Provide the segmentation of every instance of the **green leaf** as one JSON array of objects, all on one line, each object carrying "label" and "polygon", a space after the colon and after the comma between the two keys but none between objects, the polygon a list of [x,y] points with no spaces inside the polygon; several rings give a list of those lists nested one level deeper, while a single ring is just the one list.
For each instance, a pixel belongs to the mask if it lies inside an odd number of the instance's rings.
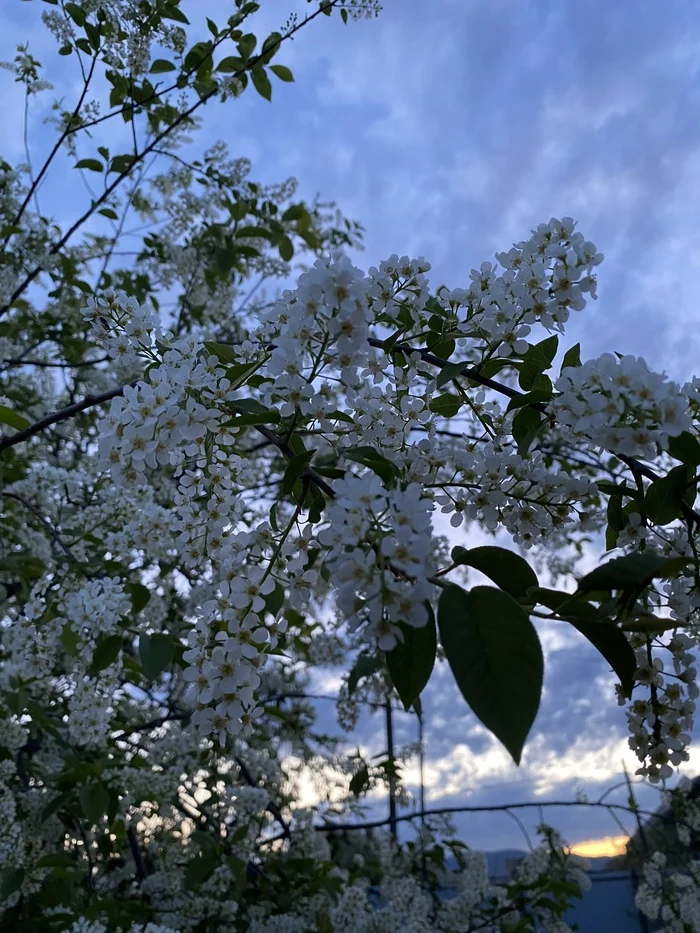
[{"label": "green leaf", "polygon": [[275,618],[285,602],[285,588],[278,582],[276,581],[274,589],[263,597],[265,605],[265,610],[270,613]]},{"label": "green leaf", "polygon": [[109,172],[112,173],[116,173],[120,175],[128,173],[134,162],[134,156],[130,154],[124,153],[113,157],[110,163]]},{"label": "green leaf", "polygon": [[25,872],[24,868],[16,868],[8,866],[0,869],[0,902],[4,901],[14,893],[19,890],[24,880]]},{"label": "green leaf", "polygon": [[381,657],[368,655],[363,653],[358,656],[354,665],[349,674],[348,681],[348,695],[352,696],[357,688],[359,681],[363,678],[375,673],[383,668],[384,663]]},{"label": "green leaf", "polygon": [[237,355],[234,347],[226,344],[208,341],[204,343],[206,350],[211,354],[217,357],[223,364],[237,364]]},{"label": "green leaf", "polygon": [[533,389],[535,381],[539,375],[549,369],[556,355],[558,347],[558,337],[554,335],[530,347],[523,357],[520,367],[519,386],[527,391]]},{"label": "green leaf", "polygon": [[148,73],[154,74],[170,72],[177,70],[176,64],[164,59],[157,59],[153,61]]},{"label": "green leaf", "polygon": [[143,584],[135,582],[129,582],[125,584],[125,589],[130,596],[132,607],[132,611],[136,613],[142,610],[148,603],[151,597],[151,592],[148,587]]},{"label": "green leaf", "polygon": [[343,454],[348,459],[361,464],[367,467],[377,474],[385,483],[392,483],[398,474],[398,468],[390,461],[370,446],[362,446],[353,448],[344,449]]},{"label": "green leaf", "polygon": [[649,519],[657,525],[665,525],[678,518],[681,513],[681,505],[688,486],[688,468],[684,465],[673,469],[665,476],[653,481],[646,490],[643,503],[644,510]]},{"label": "green leaf", "polygon": [[271,102],[272,92],[272,85],[265,71],[262,67],[256,67],[251,70],[250,74],[253,85],[260,95],[267,100]]},{"label": "green leaf", "polygon": [[531,407],[526,407],[518,410],[513,418],[511,428],[512,435],[518,446],[518,452],[520,456],[525,456],[529,450],[533,442],[541,432],[547,423],[546,419]]},{"label": "green leaf", "polygon": [[262,238],[274,243],[276,237],[269,230],[263,227],[257,227],[249,225],[236,229],[236,238]]},{"label": "green leaf", "polygon": [[367,766],[363,766],[351,779],[349,789],[352,794],[357,797],[369,786],[369,774]]},{"label": "green leaf", "polygon": [[596,607],[586,600],[569,593],[539,587],[529,592],[530,598],[536,603],[541,604],[567,621],[580,621],[585,623],[600,624],[608,623],[610,619],[602,614]]},{"label": "green leaf", "polygon": [[551,400],[552,396],[551,391],[534,390],[523,394],[517,397],[511,399],[505,413],[527,406],[540,405],[545,404]]},{"label": "green leaf", "polygon": [[597,481],[596,486],[597,484],[599,490],[609,495],[624,495],[636,499],[640,498],[639,490],[634,487],[630,486],[625,483],[617,484],[613,482],[603,481]]},{"label": "green leaf", "polygon": [[582,366],[580,354],[580,343],[578,343],[566,351],[563,359],[560,374],[562,369],[569,367],[578,367]]},{"label": "green leaf", "polygon": [[668,451],[671,456],[684,463],[693,466],[700,466],[700,444],[695,436],[689,432],[684,432],[677,436],[669,438],[668,443]]},{"label": "green leaf", "polygon": [[112,220],[118,220],[118,215],[113,209],[109,208],[103,208],[98,211],[98,215],[99,214],[108,218]]},{"label": "green leaf", "polygon": [[171,637],[162,633],[157,633],[149,635],[144,634],[139,637],[139,651],[142,668],[147,679],[154,681],[173,660],[175,651],[175,646]]},{"label": "green leaf", "polygon": [[638,552],[613,559],[584,576],[579,582],[578,593],[645,587],[655,578],[669,578],[678,576],[688,563],[686,558],[671,558],[647,552]]},{"label": "green leaf", "polygon": [[5,424],[19,431],[24,430],[30,426],[30,422],[24,417],[19,414],[12,409],[4,405],[0,405],[0,424]]},{"label": "green leaf", "polygon": [[502,589],[517,599],[523,598],[531,587],[538,587],[539,582],[535,572],[524,558],[510,550],[495,546],[485,546],[469,549],[458,546],[452,549],[451,555],[453,563],[472,567],[487,576]]},{"label": "green leaf", "polygon": [[185,871],[184,882],[184,888],[188,890],[200,884],[210,876],[219,863],[219,859],[215,850],[211,849],[203,850],[189,862]]},{"label": "green leaf", "polygon": [[78,653],[79,635],[71,626],[70,622],[66,622],[62,630],[61,637],[61,642],[67,654],[72,657],[77,657]]},{"label": "green leaf", "polygon": [[257,39],[255,35],[249,32],[241,37],[237,44],[239,50],[244,59],[248,59],[252,54],[257,43]]},{"label": "green leaf", "polygon": [[85,169],[102,173],[104,171],[104,167],[103,163],[96,159],[87,158],[89,159],[83,159],[77,162],[74,167],[78,169]]},{"label": "green leaf", "polygon": [[429,410],[441,417],[450,418],[458,414],[462,406],[463,402],[458,396],[447,393],[433,398],[429,403]]},{"label": "green leaf", "polygon": [[[226,372],[226,377],[230,381],[232,390],[238,388],[246,382],[260,367],[264,361],[263,359],[249,363],[243,363],[237,364],[227,367]],[[241,399],[237,399],[235,403],[236,407],[247,412],[259,412],[265,407],[255,400]],[[257,405],[257,408],[253,408],[252,405]],[[225,346],[216,344],[216,346]]]},{"label": "green leaf", "polygon": [[541,697],[543,677],[543,656],[539,639],[526,611],[508,594],[492,587],[476,586],[468,592],[450,583],[441,593],[438,610],[438,623],[442,645],[456,681],[466,701],[485,727],[503,743],[515,762],[519,765],[524,744],[537,714]]},{"label": "green leaf", "polygon": [[110,796],[107,787],[101,783],[89,783],[80,788],[78,795],[82,811],[90,823],[94,825],[100,823],[103,816],[107,813],[110,803]]},{"label": "green leaf", "polygon": [[101,639],[97,644],[93,654],[92,663],[92,667],[95,672],[102,670],[107,667],[116,660],[123,645],[123,639],[121,635],[116,634]]},{"label": "green leaf", "polygon": [[403,624],[400,625],[404,640],[398,643],[394,649],[386,654],[386,661],[393,685],[398,693],[406,711],[417,701],[430,678],[435,662],[437,646],[436,623],[432,608],[428,602],[428,622],[419,628]]},{"label": "green leaf", "polygon": [[217,65],[215,70],[224,74],[237,73],[241,71],[245,68],[245,62],[239,57],[230,56],[225,58]]},{"label": "green leaf", "polygon": [[441,369],[436,378],[436,388],[440,389],[446,384],[452,381],[456,378],[460,376],[462,370],[468,367],[468,363],[463,361],[448,363]]},{"label": "green leaf", "polygon": [[283,37],[280,33],[275,31],[267,36],[262,45],[261,53],[262,63],[267,64],[279,50],[281,42]]},{"label": "green leaf", "polygon": [[280,257],[283,261],[288,262],[293,258],[294,252],[294,247],[292,241],[287,236],[283,236],[279,242],[278,249]]},{"label": "green leaf", "polygon": [[190,22],[185,15],[176,4],[171,4],[161,15],[166,19],[171,19],[189,26]]},{"label": "green leaf", "polygon": [[599,652],[608,662],[613,670],[617,675],[627,696],[631,695],[634,682],[634,674],[637,666],[634,652],[623,632],[611,623],[605,624],[580,620],[569,619],[568,622],[590,641]]},{"label": "green leaf", "polygon": [[283,65],[276,64],[270,66],[270,70],[281,80],[285,82],[293,82],[294,80],[293,74],[289,68]]},{"label": "green leaf", "polygon": [[51,868],[55,867],[78,868],[79,864],[76,857],[66,852],[59,852],[41,857],[36,863],[36,868]]},{"label": "green leaf", "polygon": [[237,427],[275,423],[279,423],[280,419],[279,411],[271,409],[264,409],[264,410],[237,415],[224,423],[221,427]]},{"label": "green leaf", "polygon": [[606,531],[606,548],[609,550],[616,546],[617,538],[618,533],[625,527],[626,522],[623,510],[622,497],[622,493],[617,493],[609,497],[607,509],[607,519],[608,525]]},{"label": "green leaf", "polygon": [[185,71],[197,71],[204,65],[207,71],[205,63],[209,66],[208,70],[211,71],[211,53],[212,45],[211,41],[199,41],[192,46],[186,54],[183,63]]},{"label": "green leaf", "polygon": [[315,449],[310,451],[305,451],[292,457],[288,463],[281,483],[280,490],[283,495],[288,495],[292,490],[296,482],[308,467],[315,453]]}]

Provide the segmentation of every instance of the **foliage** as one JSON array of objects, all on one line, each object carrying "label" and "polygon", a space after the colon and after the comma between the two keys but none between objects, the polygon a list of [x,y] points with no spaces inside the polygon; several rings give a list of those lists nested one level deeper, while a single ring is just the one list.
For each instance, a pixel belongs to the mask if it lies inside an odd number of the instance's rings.
[{"label": "foliage", "polygon": [[[699,565],[695,504],[700,382],[679,386],[632,357],[604,356],[582,364],[578,346],[567,349],[557,379],[552,374],[568,316],[595,296],[598,252],[568,218],[552,220],[472,274],[467,288],[429,290],[426,259],[392,256],[363,275],[343,251],[361,246],[362,228],[326,203],[296,201],[294,179],[268,187],[247,180],[251,166],[219,144],[192,155],[201,108],[255,92],[267,102],[292,91],[293,73],[277,59],[288,40],[323,14],[354,20],[376,12],[376,3],[330,0],[262,40],[246,29],[259,4],[238,0],[227,22],[190,24],[180,0],[46,2],[43,16],[65,65],[75,65],[82,84],[71,110],[55,102],[55,141],[43,164],[0,162],[0,517],[2,521],[0,664],[0,904],[3,929],[84,933],[198,931],[354,930],[563,930],[561,917],[586,884],[581,866],[550,827],[510,884],[492,885],[482,856],[465,849],[440,822],[426,820],[416,840],[398,848],[391,832],[349,852],[336,823],[362,814],[365,797],[379,786],[404,803],[403,752],[389,747],[373,760],[342,755],[335,740],[319,732],[306,693],[313,667],[338,660],[349,668],[338,698],[338,720],[349,729],[362,699],[388,710],[395,698],[421,716],[421,693],[444,657],[470,709],[519,763],[535,720],[547,672],[537,629],[542,620],[579,631],[616,673],[642,775],[658,782],[686,759],[694,704]],[[567,588],[540,587],[536,557],[582,547],[599,530],[615,556]],[[466,522],[506,533],[524,554],[498,546],[447,549],[436,507],[458,528]],[[51,88],[39,63],[23,44],[8,67],[28,104]],[[295,805],[305,772],[324,772],[326,803],[308,812]],[[66,190],[72,214],[63,226],[41,208],[49,179]],[[297,285],[268,300],[260,285],[295,273]],[[465,589],[460,567],[490,580]],[[658,652],[670,653],[674,674],[665,676]]]}]

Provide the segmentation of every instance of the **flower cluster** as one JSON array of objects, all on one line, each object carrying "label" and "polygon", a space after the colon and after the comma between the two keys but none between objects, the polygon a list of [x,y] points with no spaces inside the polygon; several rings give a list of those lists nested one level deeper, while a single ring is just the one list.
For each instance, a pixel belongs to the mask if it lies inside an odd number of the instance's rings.
[{"label": "flower cluster", "polygon": [[672,765],[677,766],[690,758],[687,749],[690,743],[697,698],[700,692],[696,683],[697,672],[692,652],[693,640],[683,632],[675,632],[665,647],[671,653],[673,672],[665,672],[662,659],[653,656],[651,643],[640,636],[633,636],[631,640],[636,647],[637,668],[634,675],[636,684],[649,691],[649,697],[632,699],[626,714],[630,731],[629,746],[636,754],[642,766],[635,772],[645,776],[653,783],[670,778],[673,773]]},{"label": "flower cluster", "polygon": [[669,438],[677,436],[693,427],[687,401],[677,384],[650,370],[643,359],[630,356],[617,357],[609,352],[578,367],[566,367],[555,385],[559,393],[548,407],[552,415],[560,424],[569,427],[574,435],[591,439],[593,443],[613,452],[621,452],[628,456],[655,457],[659,449],[667,451]]},{"label": "flower cluster", "polygon": [[[336,498],[328,511],[329,526],[319,533],[319,541],[329,550],[327,558],[338,584],[337,605],[346,616],[350,632],[365,624],[368,636],[375,635],[380,648],[389,652],[403,637],[398,623],[420,628],[428,622],[428,604],[432,589],[427,579],[434,573],[430,515],[432,503],[422,495],[422,488],[417,482],[388,494],[377,476],[371,474],[361,477],[349,475],[335,485]],[[358,547],[357,542],[368,542],[364,547]]]},{"label": "flower cluster", "polygon": [[666,866],[666,855],[662,852],[655,852],[643,869],[643,879],[636,893],[635,900],[636,905],[643,914],[653,920],[659,920],[660,924],[657,928],[661,933],[698,933],[700,929],[700,902],[697,895],[697,889],[700,884],[700,860],[694,860],[689,863],[687,872],[670,872]]}]

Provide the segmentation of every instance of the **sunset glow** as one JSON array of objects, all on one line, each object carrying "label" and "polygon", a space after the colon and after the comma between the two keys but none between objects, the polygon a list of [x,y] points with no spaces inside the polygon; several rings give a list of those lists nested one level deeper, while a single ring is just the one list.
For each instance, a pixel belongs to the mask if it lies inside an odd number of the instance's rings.
[{"label": "sunset glow", "polygon": [[570,847],[570,851],[574,854],[584,857],[592,858],[605,857],[610,857],[623,854],[630,837],[623,835],[617,836],[609,836],[598,839],[583,841]]}]

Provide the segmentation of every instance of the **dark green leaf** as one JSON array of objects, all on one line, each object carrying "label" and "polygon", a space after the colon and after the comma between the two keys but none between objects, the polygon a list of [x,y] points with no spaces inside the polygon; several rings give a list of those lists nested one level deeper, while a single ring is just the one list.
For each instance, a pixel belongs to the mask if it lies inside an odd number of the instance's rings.
[{"label": "dark green leaf", "polygon": [[643,587],[647,585],[655,578],[670,578],[679,575],[689,562],[683,558],[671,558],[647,552],[641,552],[615,558],[584,576],[579,583],[578,591],[582,593],[594,591],[607,591]]},{"label": "dark green leaf", "polygon": [[223,59],[217,66],[215,70],[224,74],[237,73],[241,72],[245,68],[245,64],[241,58],[232,56],[230,56]]},{"label": "dark green leaf", "polygon": [[450,394],[442,394],[432,399],[429,404],[429,410],[441,417],[448,418],[454,417],[458,413],[462,406],[463,402],[458,396]]},{"label": "dark green leaf", "polygon": [[700,444],[695,436],[688,432],[684,432],[678,436],[669,438],[668,443],[668,450],[671,456],[684,463],[693,466],[700,466]]},{"label": "dark green leaf", "polygon": [[139,637],[139,652],[143,671],[148,680],[155,680],[172,661],[174,657],[175,646],[171,637],[162,633],[157,633],[149,635],[144,634]]},{"label": "dark green leaf", "polygon": [[271,102],[272,92],[272,85],[265,71],[262,67],[256,67],[251,70],[250,74],[252,82],[255,88],[262,97]]},{"label": "dark green leaf", "polygon": [[276,64],[278,65],[271,65],[270,70],[281,80],[285,82],[293,82],[294,78],[290,69],[286,66]]},{"label": "dark green leaf", "polygon": [[605,624],[580,620],[568,619],[569,623],[590,641],[599,652],[608,662],[618,677],[627,696],[631,695],[634,682],[634,674],[637,666],[634,652],[623,632],[611,623]]},{"label": "dark green leaf", "polygon": [[223,364],[236,364],[238,359],[234,347],[226,344],[208,341],[204,343],[206,350],[211,354],[217,357]]},{"label": "dark green leaf", "polygon": [[511,429],[513,437],[518,446],[518,452],[520,456],[525,456],[529,450],[532,444],[546,424],[546,419],[541,416],[536,410],[530,407],[526,407],[517,411],[513,418]]},{"label": "dark green leaf", "polygon": [[383,668],[384,663],[381,657],[368,655],[363,653],[359,655],[354,665],[349,674],[348,681],[348,695],[352,696],[357,688],[359,681],[363,678],[375,673]]},{"label": "dark green leaf", "polygon": [[367,766],[363,766],[352,778],[350,782],[350,791],[355,797],[360,796],[363,791],[369,786],[369,774]]},{"label": "dark green leaf", "polygon": [[204,849],[189,862],[185,871],[184,882],[184,889],[189,890],[205,881],[212,873],[219,863],[219,859],[214,849]]},{"label": "dark green leaf", "polygon": [[78,652],[79,636],[77,632],[72,628],[70,622],[67,622],[62,629],[61,640],[66,653],[72,657],[77,657]]},{"label": "dark green leaf", "polygon": [[189,26],[190,22],[185,15],[176,4],[172,4],[162,14],[163,18],[173,20]]},{"label": "dark green leaf", "polygon": [[154,74],[170,72],[177,70],[175,64],[165,59],[157,59],[153,61],[148,73]]},{"label": "dark green leaf", "polygon": [[116,660],[123,645],[123,636],[115,634],[102,639],[98,642],[93,654],[92,667],[96,673],[107,667]]},{"label": "dark green leaf", "polygon": [[275,587],[271,592],[263,597],[265,604],[265,609],[275,618],[285,602],[285,588],[278,582],[276,582]]},{"label": "dark green leaf", "polygon": [[649,519],[657,525],[665,525],[678,518],[681,513],[681,505],[688,486],[688,468],[684,465],[673,469],[665,476],[653,481],[646,490],[643,503],[644,510]]},{"label": "dark green leaf", "polygon": [[64,867],[75,868],[79,867],[76,857],[73,856],[66,852],[58,852],[58,853],[46,855],[39,859],[36,863],[36,868],[43,868]]},{"label": "dark green leaf", "polygon": [[599,490],[609,495],[622,495],[633,498],[639,498],[640,495],[637,489],[624,483],[617,484],[612,482],[604,481],[598,481],[597,484]]},{"label": "dark green leaf", "polygon": [[236,237],[243,238],[262,238],[272,242],[276,239],[273,234],[271,234],[269,230],[263,227],[257,227],[248,225],[237,229],[236,232]]},{"label": "dark green leaf", "polygon": [[539,405],[545,404],[551,400],[552,395],[551,391],[543,391],[535,390],[511,399],[506,410],[506,413],[526,406]]},{"label": "dark green leaf", "polygon": [[222,427],[238,427],[263,424],[278,423],[281,419],[278,411],[271,409],[264,409],[263,411],[251,412],[235,416],[229,420],[223,423]]},{"label": "dark green leaf", "polygon": [[292,457],[288,463],[282,481],[280,488],[282,495],[288,495],[292,490],[296,482],[308,467],[316,451],[312,450],[310,451],[305,451]]},{"label": "dark green leaf", "polygon": [[283,261],[288,262],[293,258],[294,252],[294,247],[292,242],[287,236],[283,236],[279,242],[278,249],[280,257]]},{"label": "dark green leaf", "polygon": [[0,404],[0,424],[5,424],[19,431],[24,430],[30,426],[30,422],[24,417],[19,414],[9,407]]},{"label": "dark green leaf", "polygon": [[459,362],[451,362],[442,367],[436,378],[436,388],[440,389],[446,384],[452,381],[460,375],[462,370],[468,368],[469,364],[463,361]]},{"label": "dark green leaf", "polygon": [[625,520],[622,509],[622,494],[615,494],[610,496],[607,508],[607,519],[609,527],[615,532],[619,532],[625,527]]},{"label": "dark green leaf", "polygon": [[108,810],[110,802],[110,796],[107,787],[101,783],[91,783],[85,785],[79,789],[78,795],[82,811],[90,823],[94,825],[99,823]]},{"label": "dark green leaf", "polygon": [[404,639],[391,651],[386,654],[386,662],[393,684],[407,712],[417,700],[430,678],[435,662],[437,645],[435,617],[431,606],[427,604],[429,619],[423,627],[417,628],[403,624],[400,626]]},{"label": "dark green leaf", "polygon": [[361,464],[367,467],[377,474],[385,483],[390,483],[395,479],[398,474],[398,470],[396,466],[373,448],[368,446],[343,449],[344,456],[348,459]]},{"label": "dark green leaf", "polygon": [[143,584],[135,582],[129,582],[125,584],[125,589],[130,596],[132,607],[132,611],[136,613],[142,610],[148,603],[151,597],[151,591]]},{"label": "dark green leaf", "polygon": [[535,381],[539,375],[549,369],[556,355],[558,347],[558,337],[554,335],[530,347],[523,357],[520,367],[519,386],[527,391],[533,389]]},{"label": "dark green leaf", "polygon": [[538,579],[535,572],[524,558],[512,551],[496,546],[485,546],[469,549],[458,546],[451,551],[452,562],[458,565],[470,566],[489,577],[494,583],[517,599],[524,597],[530,587],[538,587]]},{"label": "dark green leaf", "polygon": [[582,364],[580,354],[580,344],[578,343],[565,352],[560,371],[568,367],[580,367]]},{"label": "dark green leaf", "polygon": [[85,169],[98,172],[104,172],[104,165],[99,160],[88,158],[87,159],[83,159],[77,162],[74,167],[78,169]]},{"label": "dark green leaf", "polygon": [[518,765],[524,744],[538,711],[543,683],[543,657],[539,639],[526,611],[507,593],[491,587],[477,586],[467,592],[451,583],[441,593],[438,611],[438,623],[441,641],[460,691],[476,716],[504,745]]},{"label": "dark green leaf", "polygon": [[0,902],[4,901],[8,898],[20,888],[24,880],[25,872],[24,868],[16,868],[8,866],[0,869]]},{"label": "dark green leaf", "polygon": [[608,617],[602,614],[598,609],[585,599],[571,594],[550,589],[538,587],[529,593],[529,597],[535,602],[541,604],[567,621],[578,621],[596,624],[605,624],[610,621]]}]

